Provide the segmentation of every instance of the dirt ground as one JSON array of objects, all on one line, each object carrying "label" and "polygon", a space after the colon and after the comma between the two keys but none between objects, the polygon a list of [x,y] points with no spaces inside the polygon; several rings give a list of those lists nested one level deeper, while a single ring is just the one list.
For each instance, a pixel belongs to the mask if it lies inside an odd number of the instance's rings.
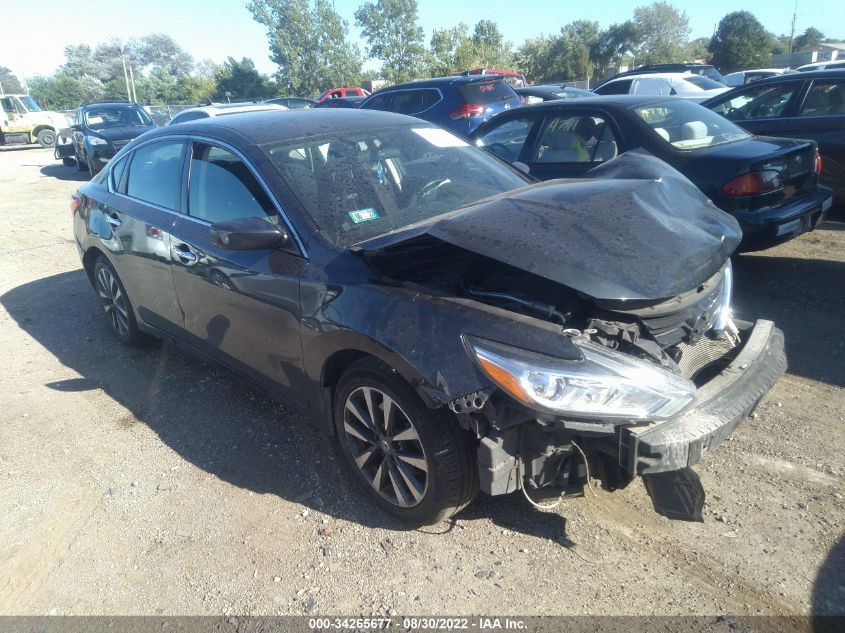
[{"label": "dirt ground", "polygon": [[160,343],[133,351],[116,344],[82,271],[70,228],[69,195],[87,175],[54,161],[50,150],[0,148],[0,587],[0,614],[522,614],[845,614],[845,298],[845,222],[833,221],[776,249],[736,258],[736,310],[740,319],[773,318],[786,334],[790,369],[747,422],[697,468],[708,494],[704,524],[672,522],[655,514],[639,480],[622,491],[569,500],[552,512],[535,511],[519,496],[479,499],[453,521],[422,530],[408,530],[367,502],[343,470],[330,440],[227,374]]}]

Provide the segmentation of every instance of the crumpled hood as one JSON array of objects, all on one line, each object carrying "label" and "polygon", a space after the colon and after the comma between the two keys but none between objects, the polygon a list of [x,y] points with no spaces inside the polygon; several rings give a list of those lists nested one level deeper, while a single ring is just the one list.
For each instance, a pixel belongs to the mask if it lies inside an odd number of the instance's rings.
[{"label": "crumpled hood", "polygon": [[532,273],[601,300],[664,300],[695,288],[716,273],[739,244],[742,233],[735,219],[717,208],[680,172],[644,151],[632,150],[588,172],[585,178],[544,182],[487,199],[411,227],[362,242],[357,247],[366,253],[381,251],[394,253],[427,236]]}]

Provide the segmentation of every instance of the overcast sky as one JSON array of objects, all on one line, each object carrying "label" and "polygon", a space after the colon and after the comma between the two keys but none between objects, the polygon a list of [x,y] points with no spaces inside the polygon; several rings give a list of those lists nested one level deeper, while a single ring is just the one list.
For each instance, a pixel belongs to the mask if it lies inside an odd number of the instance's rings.
[{"label": "overcast sky", "polygon": [[[3,32],[0,36],[0,66],[7,66],[21,78],[39,74],[51,74],[64,60],[63,49],[67,44],[86,43],[92,45],[115,37],[126,39],[154,32],[167,32],[197,59],[209,58],[221,63],[227,56],[252,58],[261,71],[272,74],[276,67],[270,62],[265,28],[254,21],[243,0],[84,0],[73,2],[54,0],[3,0]],[[426,42],[434,28],[448,27],[462,21],[471,25],[481,19],[490,19],[497,22],[506,39],[518,45],[527,37],[558,31],[561,26],[576,19],[598,20],[602,27],[631,18],[634,8],[649,1],[629,2],[606,0],[596,2],[517,0],[463,0],[419,0],[420,20],[426,32]],[[789,33],[796,0],[685,0],[672,3],[688,13],[693,37],[712,35],[716,23],[728,12],[742,8],[755,14],[767,29],[777,34]],[[845,38],[845,11],[842,0],[799,0],[795,34],[812,25],[830,37]],[[349,22],[351,36],[361,43],[354,22],[354,11],[362,3],[358,0],[336,0],[336,10]]]}]

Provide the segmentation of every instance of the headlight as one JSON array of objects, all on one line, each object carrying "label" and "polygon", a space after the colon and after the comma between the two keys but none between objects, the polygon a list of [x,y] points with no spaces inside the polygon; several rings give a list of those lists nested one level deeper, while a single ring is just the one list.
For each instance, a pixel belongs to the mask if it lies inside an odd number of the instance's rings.
[{"label": "headlight", "polygon": [[464,337],[479,366],[494,383],[514,398],[533,409],[558,415],[595,419],[654,420],[671,417],[686,408],[694,400],[696,389],[691,381],[653,365],[589,342],[576,343],[583,359],[574,361],[558,359],[482,339]]},{"label": "headlight", "polygon": [[91,145],[107,145],[108,141],[100,137],[89,135],[85,137],[86,142]]}]

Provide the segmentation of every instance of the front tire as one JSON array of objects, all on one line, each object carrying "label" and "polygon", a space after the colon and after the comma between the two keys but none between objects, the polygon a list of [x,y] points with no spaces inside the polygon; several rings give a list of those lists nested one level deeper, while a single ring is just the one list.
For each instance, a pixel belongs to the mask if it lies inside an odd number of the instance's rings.
[{"label": "front tire", "polygon": [[56,142],[56,134],[53,130],[49,129],[43,129],[37,136],[37,140],[42,148],[51,148],[55,146]]},{"label": "front tire", "polygon": [[387,365],[375,359],[367,358],[354,363],[342,377],[335,392],[334,413],[335,429],[345,460],[371,499],[392,515],[415,525],[433,524],[452,516],[471,502],[478,492],[478,478],[474,447],[469,436],[458,424],[454,416],[445,409],[433,410],[426,407],[417,394]]},{"label": "front tire", "polygon": [[104,256],[100,256],[96,262],[94,270],[94,282],[95,290],[106,314],[113,334],[124,344],[134,346],[143,342],[145,338],[142,332],[138,328],[131,302],[122,283],[112,265]]},{"label": "front tire", "polygon": [[81,172],[86,170],[86,165],[80,158],[78,152],[76,148],[74,148],[74,155],[77,168],[77,170]]}]

